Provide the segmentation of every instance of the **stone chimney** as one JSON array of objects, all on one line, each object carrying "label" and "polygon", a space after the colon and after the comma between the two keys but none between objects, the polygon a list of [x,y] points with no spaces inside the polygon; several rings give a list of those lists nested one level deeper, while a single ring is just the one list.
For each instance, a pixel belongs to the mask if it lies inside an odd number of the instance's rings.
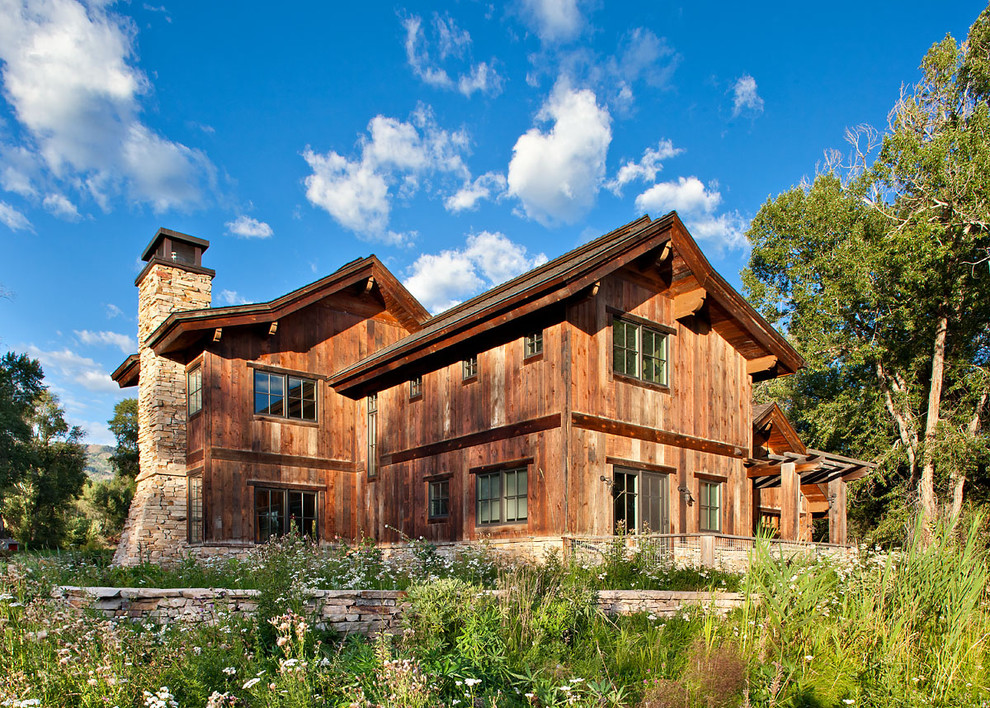
[{"label": "stone chimney", "polygon": [[210,308],[213,271],[201,266],[202,253],[209,247],[210,242],[161,227],[141,256],[147,264],[134,282],[139,289],[138,334],[140,365],[138,407],[140,465],[136,491],[114,559],[116,564],[131,565],[144,561],[166,562],[183,558],[187,545],[186,408],[186,381],[184,364],[156,355],[148,345],[148,338],[172,312]]}]

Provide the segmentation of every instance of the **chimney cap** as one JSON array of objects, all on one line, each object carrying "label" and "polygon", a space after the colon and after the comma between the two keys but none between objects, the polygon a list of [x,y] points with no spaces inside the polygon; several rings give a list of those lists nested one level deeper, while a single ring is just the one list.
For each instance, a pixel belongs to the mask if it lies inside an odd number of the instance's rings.
[{"label": "chimney cap", "polygon": [[209,241],[186,234],[162,227],[157,232],[144,251],[141,257],[143,261],[149,261],[156,255],[159,245],[163,239],[167,238],[175,242],[184,242],[197,248],[200,253],[205,252],[210,245]]}]

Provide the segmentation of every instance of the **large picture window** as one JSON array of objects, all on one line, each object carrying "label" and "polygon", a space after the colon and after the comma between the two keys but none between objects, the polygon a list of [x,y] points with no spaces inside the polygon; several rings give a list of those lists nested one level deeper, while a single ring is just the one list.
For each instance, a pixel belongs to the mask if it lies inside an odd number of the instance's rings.
[{"label": "large picture window", "polygon": [[273,537],[283,535],[292,530],[299,534],[314,538],[318,538],[318,495],[316,491],[309,491],[285,489],[255,488],[255,530],[256,542],[263,543]]},{"label": "large picture window", "polygon": [[668,485],[668,475],[625,468],[615,468],[612,485],[614,525],[615,532],[642,533],[667,533],[669,516]]},{"label": "large picture window", "polygon": [[187,477],[188,533],[188,542],[192,544],[202,543],[204,534],[203,511],[203,488],[201,474]]},{"label": "large picture window", "polygon": [[476,523],[480,525],[502,523],[516,523],[525,521],[528,516],[528,472],[526,468],[519,468],[478,474],[476,480]]},{"label": "large picture window", "polygon": [[699,523],[699,530],[703,532],[721,533],[721,528],[722,483],[700,480],[699,485],[699,494],[700,498],[699,509],[700,516]]},{"label": "large picture window", "polygon": [[314,380],[288,375],[256,370],[254,376],[255,414],[265,415],[305,421],[317,421],[317,388]]},{"label": "large picture window", "polygon": [[668,338],[666,334],[641,324],[616,317],[613,320],[613,371],[618,374],[642,380],[652,384],[668,385]]},{"label": "large picture window", "polygon": [[199,412],[202,410],[202,366],[196,366],[187,373],[187,409],[190,416]]}]

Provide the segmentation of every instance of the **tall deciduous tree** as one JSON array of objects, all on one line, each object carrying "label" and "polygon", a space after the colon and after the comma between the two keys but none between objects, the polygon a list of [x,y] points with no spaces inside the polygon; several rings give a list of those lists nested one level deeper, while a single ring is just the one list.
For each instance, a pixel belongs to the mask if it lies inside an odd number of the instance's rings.
[{"label": "tall deciduous tree", "polygon": [[116,446],[110,460],[117,474],[130,479],[135,479],[139,471],[138,428],[138,401],[134,398],[128,398],[117,403],[114,409],[114,416],[108,422],[109,427],[116,439]]},{"label": "tall deciduous tree", "polygon": [[749,230],[754,249],[744,280],[755,303],[772,319],[785,325],[810,367],[792,381],[779,384],[791,395],[793,414],[819,444],[858,444],[886,459],[888,469],[903,472],[903,480],[887,478],[888,490],[909,490],[927,522],[933,521],[942,507],[955,520],[963,505],[966,480],[988,456],[987,436],[983,432],[990,388],[990,74],[990,8],[980,15],[962,46],[950,37],[933,46],[922,62],[922,81],[902,92],[874,163],[868,166],[862,153],[848,172],[833,166],[813,181],[765,203]]},{"label": "tall deciduous tree", "polygon": [[42,391],[43,372],[39,363],[24,355],[7,353],[0,360],[0,538],[4,535],[3,517],[5,495],[12,485],[21,479],[30,466],[31,454],[29,443],[31,436],[31,428],[28,419],[32,404]]}]

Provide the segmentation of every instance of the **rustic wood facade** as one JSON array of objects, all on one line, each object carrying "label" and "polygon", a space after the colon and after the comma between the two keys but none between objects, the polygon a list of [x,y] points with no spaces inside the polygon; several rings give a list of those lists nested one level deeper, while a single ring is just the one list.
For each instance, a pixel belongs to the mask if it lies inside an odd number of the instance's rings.
[{"label": "rustic wood facade", "polygon": [[[320,281],[266,304],[174,312],[146,340],[155,355],[183,363],[201,389],[201,405],[187,419],[185,470],[190,477],[190,543],[250,543],[260,539],[259,499],[274,506],[275,490],[286,490],[285,499],[317,500],[316,531],[322,539],[371,537],[387,543],[420,536],[438,542],[612,534],[619,519],[641,532],[752,535],[763,505],[787,506],[786,494],[769,490],[768,478],[792,492],[789,464],[765,457],[751,402],[753,381],[792,373],[803,364],[799,355],[711,268],[674,212],[658,220],[643,218],[433,318],[374,257],[357,260]],[[297,418],[288,418],[286,397],[273,416],[259,387],[306,386],[315,381],[315,401],[295,402]],[[113,374],[122,386],[142,384],[132,357]],[[797,485],[811,504],[821,504],[814,488]],[[785,532],[795,540],[804,535],[794,522]],[[807,455],[799,439],[786,452]]]}]

